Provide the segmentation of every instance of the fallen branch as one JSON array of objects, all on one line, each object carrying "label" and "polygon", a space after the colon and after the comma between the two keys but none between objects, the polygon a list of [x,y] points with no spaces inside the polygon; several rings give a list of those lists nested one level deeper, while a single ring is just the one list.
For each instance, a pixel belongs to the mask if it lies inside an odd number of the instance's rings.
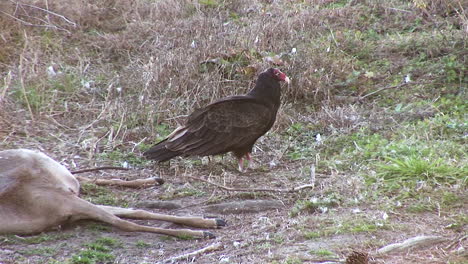
[{"label": "fallen branch", "polygon": [[192,258],[197,257],[195,256],[199,255],[213,251],[219,250],[223,247],[221,243],[218,242],[203,248],[190,253],[188,253],[178,256],[167,259],[160,262],[157,263],[175,263],[180,260]]},{"label": "fallen branch", "polygon": [[291,188],[286,189],[282,189],[262,188],[252,188],[254,189],[246,188],[233,188],[224,186],[196,177],[187,175],[186,177],[196,180],[204,182],[215,186],[223,190],[227,191],[248,192],[296,192],[303,189],[310,188],[314,188],[314,184],[307,184]]},{"label": "fallen branch", "polygon": [[358,98],[358,100],[362,100],[368,97],[376,94],[382,91],[389,89],[393,89],[400,88],[409,84],[410,84],[409,82],[405,82],[398,85],[388,86],[381,88],[375,91],[369,93],[363,96]]},{"label": "fallen branch", "polygon": [[77,24],[64,16],[60,14],[54,12],[47,9],[40,8],[40,7],[28,4],[16,2],[14,1],[9,1],[15,4],[29,7],[40,10],[46,13],[60,18],[66,22],[70,24],[74,27],[78,26],[77,25]]},{"label": "fallen branch", "polygon": [[397,85],[387,86],[379,89],[375,91],[369,93],[363,96],[359,97],[358,98],[359,101],[376,94],[381,92],[382,91],[389,89],[395,89],[403,87],[407,85],[422,84],[427,84],[427,82],[404,82],[402,83]]},{"label": "fallen branch", "polygon": [[154,185],[162,185],[164,182],[164,180],[160,178],[154,178],[140,179],[127,181],[119,179],[91,179],[86,177],[78,176],[76,177],[80,182],[91,183],[102,186],[113,185],[132,188],[136,188]]},{"label": "fallen branch", "polygon": [[468,235],[465,235],[461,237],[457,239],[456,239],[447,246],[444,248],[447,250],[458,244],[461,244],[464,239],[465,241],[468,237]]},{"label": "fallen branch", "polygon": [[23,24],[27,26],[37,27],[50,28],[65,31],[70,34],[71,32],[63,28],[59,27],[55,25],[46,25],[34,24],[18,18],[10,14],[0,10],[0,14],[1,13]]},{"label": "fallen branch", "polygon": [[[58,30],[66,31],[69,35],[71,32],[64,28],[54,24],[50,23],[49,16],[57,17],[75,28],[77,27],[77,24],[64,16],[64,15],[59,14],[48,9],[46,9],[33,5],[22,3],[17,1],[9,0],[12,4],[16,5],[15,12],[14,14],[10,14],[6,12],[0,10],[0,13],[5,15],[23,24],[23,25],[37,27],[52,28]],[[34,17],[29,15],[24,7],[28,7],[33,9],[37,9],[46,14],[47,20],[40,18],[41,16]],[[35,24],[22,19],[21,19],[15,15],[19,8],[24,12],[23,16],[33,20],[37,20],[44,24]]]},{"label": "fallen branch", "polygon": [[95,168],[85,169],[75,171],[71,171],[71,174],[78,174],[87,172],[91,172],[103,170],[130,170],[130,168],[120,167],[109,166],[105,166],[103,167],[99,167]]},{"label": "fallen branch", "polygon": [[10,70],[4,78],[4,84],[2,90],[3,90],[0,95],[0,103],[3,102],[6,96],[6,93],[11,84],[12,76],[12,74]]},{"label": "fallen branch", "polygon": [[390,244],[377,250],[378,255],[379,254],[386,254],[395,252],[399,252],[410,249],[414,250],[419,248],[428,247],[447,241],[447,238],[446,238],[439,236],[418,236],[416,237],[410,238],[400,243],[396,243]]}]

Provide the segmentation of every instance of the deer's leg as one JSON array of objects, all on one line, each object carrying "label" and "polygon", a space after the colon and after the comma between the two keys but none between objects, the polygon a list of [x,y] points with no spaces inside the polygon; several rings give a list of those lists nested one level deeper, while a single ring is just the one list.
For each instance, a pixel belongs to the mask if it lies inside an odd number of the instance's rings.
[{"label": "deer's leg", "polygon": [[[125,231],[134,232],[148,232],[167,235],[171,236],[184,237],[184,236],[200,238],[214,238],[215,236],[210,232],[185,229],[166,229],[140,225],[126,220],[121,219],[115,215],[113,213],[109,208],[98,206],[76,197],[70,205],[72,220],[87,219],[101,221],[117,227]],[[113,210],[117,211],[117,206]]]},{"label": "deer's leg", "polygon": [[221,226],[225,226],[226,222],[222,219],[218,219],[197,217],[184,217],[161,214],[154,213],[142,210],[123,208],[109,206],[97,205],[101,208],[115,215],[120,217],[137,219],[156,220],[166,221],[174,223],[193,227],[204,228],[218,228]]}]

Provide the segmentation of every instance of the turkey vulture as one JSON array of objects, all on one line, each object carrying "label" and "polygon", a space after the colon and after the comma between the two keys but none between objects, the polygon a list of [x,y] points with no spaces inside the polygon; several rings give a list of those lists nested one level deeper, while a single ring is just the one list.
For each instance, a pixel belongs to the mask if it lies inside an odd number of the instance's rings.
[{"label": "turkey vulture", "polygon": [[245,95],[227,97],[210,104],[203,108],[195,110],[189,117],[185,125],[177,128],[165,139],[161,141],[142,154],[147,158],[162,162],[177,156],[204,156],[221,154],[232,152],[237,157],[240,171],[243,172],[243,158],[246,157],[248,164],[251,160],[250,154],[256,140],[263,135],[273,126],[280,103],[280,80],[289,83],[289,78],[282,72],[275,68],[270,68],[260,74],[253,89]]}]

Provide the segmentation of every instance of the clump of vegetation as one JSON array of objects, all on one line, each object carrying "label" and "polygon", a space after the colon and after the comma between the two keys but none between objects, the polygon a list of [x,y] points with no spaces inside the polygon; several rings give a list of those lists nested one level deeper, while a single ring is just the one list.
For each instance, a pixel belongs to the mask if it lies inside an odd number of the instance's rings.
[{"label": "clump of vegetation", "polygon": [[104,187],[98,186],[94,184],[90,183],[82,183],[80,191],[84,199],[94,204],[106,205],[122,207],[128,207],[129,204],[125,197],[121,196],[114,192],[109,192],[109,190]]},{"label": "clump of vegetation", "polygon": [[69,263],[76,264],[84,264],[107,263],[113,263],[116,256],[112,254],[113,249],[121,247],[121,242],[113,238],[105,237],[97,239],[94,242],[85,244],[82,246],[86,247],[78,253],[72,256]]},{"label": "clump of vegetation", "polygon": [[344,219],[334,220],[333,223],[323,223],[318,226],[313,227],[314,230],[308,230],[312,227],[304,227],[303,235],[305,239],[314,239],[331,236],[333,235],[346,234],[367,233],[371,233],[390,228],[390,226],[385,220],[379,219],[368,219],[360,217],[348,217]]},{"label": "clump of vegetation", "polygon": [[24,237],[20,237],[12,235],[0,236],[1,239],[3,244],[12,244],[16,243],[23,244],[40,244],[44,242],[49,242],[65,240],[66,240],[75,236],[72,234],[60,233],[56,233],[58,234],[41,234],[33,236]]},{"label": "clump of vegetation", "polygon": [[300,215],[298,214],[304,213],[309,214],[317,212],[327,212],[330,208],[338,206],[340,202],[338,198],[334,196],[329,196],[331,197],[318,198],[314,197],[310,199],[306,200],[298,200],[293,207],[290,212],[290,216],[294,217]]},{"label": "clump of vegetation", "polygon": [[467,183],[468,168],[464,167],[460,168],[447,165],[442,159],[432,160],[425,159],[420,157],[410,156],[402,159],[388,158],[388,163],[379,165],[377,175],[389,184],[396,188],[401,188],[406,184],[415,186],[417,182],[425,182],[433,186],[444,184],[453,184],[460,180],[465,184]]}]

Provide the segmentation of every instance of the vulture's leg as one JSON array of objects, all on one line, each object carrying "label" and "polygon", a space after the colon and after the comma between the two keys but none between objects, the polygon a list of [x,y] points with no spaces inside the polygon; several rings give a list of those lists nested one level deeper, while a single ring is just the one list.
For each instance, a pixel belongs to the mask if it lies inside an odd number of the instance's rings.
[{"label": "vulture's leg", "polygon": [[251,162],[252,160],[250,152],[248,152],[247,154],[246,152],[247,164],[247,168],[246,166],[247,169],[250,168]]},{"label": "vulture's leg", "polygon": [[245,155],[247,161],[247,165],[244,169],[244,156],[239,158],[238,159],[238,170],[241,172],[245,172],[250,166],[250,164],[252,160],[250,153],[246,153]]},{"label": "vulture's leg", "polygon": [[238,160],[238,168],[239,172],[242,172],[240,173],[244,172],[243,163],[244,163],[243,158],[244,157],[239,157]]}]

